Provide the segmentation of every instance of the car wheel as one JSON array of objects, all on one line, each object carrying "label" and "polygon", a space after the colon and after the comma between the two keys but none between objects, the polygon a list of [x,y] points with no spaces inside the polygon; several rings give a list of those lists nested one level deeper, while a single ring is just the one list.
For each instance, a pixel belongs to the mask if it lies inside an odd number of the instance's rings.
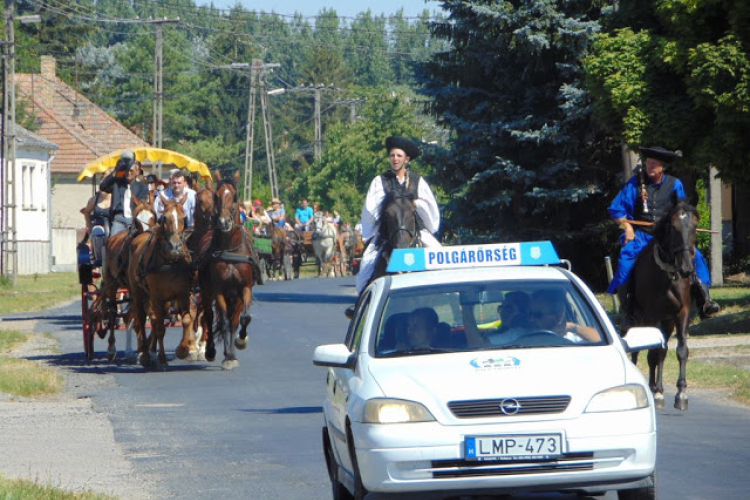
[{"label": "car wheel", "polygon": [[354,489],[353,496],[354,500],[364,500],[368,493],[362,482],[356,456],[356,451],[354,445],[354,441],[350,426],[347,430],[347,440],[351,459],[354,478]]},{"label": "car wheel", "polygon": [[353,498],[351,494],[343,484],[339,481],[339,468],[334,455],[328,434],[328,429],[324,427],[323,430],[323,446],[327,469],[332,488],[332,500],[352,500]]},{"label": "car wheel", "polygon": [[647,487],[633,489],[621,490],[618,491],[618,500],[656,500],[656,482],[655,474],[652,474],[652,485]]}]

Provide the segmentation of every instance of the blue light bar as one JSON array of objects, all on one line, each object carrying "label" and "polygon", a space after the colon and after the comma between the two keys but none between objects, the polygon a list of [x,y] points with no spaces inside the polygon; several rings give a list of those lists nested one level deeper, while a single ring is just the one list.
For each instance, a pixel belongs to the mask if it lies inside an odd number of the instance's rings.
[{"label": "blue light bar", "polygon": [[555,264],[559,264],[560,260],[551,242],[546,240],[537,242],[530,242],[478,245],[434,247],[428,248],[394,249],[391,256],[387,270],[389,272],[399,272],[486,267],[509,266],[525,266]]}]

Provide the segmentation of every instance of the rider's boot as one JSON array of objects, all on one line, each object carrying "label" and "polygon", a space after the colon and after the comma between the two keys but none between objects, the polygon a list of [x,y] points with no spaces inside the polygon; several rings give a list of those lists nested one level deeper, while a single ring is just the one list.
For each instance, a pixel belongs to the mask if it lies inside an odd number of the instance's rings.
[{"label": "rider's boot", "polygon": [[692,292],[696,301],[701,319],[705,319],[719,312],[721,308],[718,303],[717,303],[710,298],[709,287],[697,278],[696,278],[692,285]]}]

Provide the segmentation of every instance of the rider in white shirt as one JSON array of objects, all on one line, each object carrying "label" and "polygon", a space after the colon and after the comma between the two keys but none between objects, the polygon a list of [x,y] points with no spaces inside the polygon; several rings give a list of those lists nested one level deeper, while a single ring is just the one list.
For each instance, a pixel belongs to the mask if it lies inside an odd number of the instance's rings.
[{"label": "rider in white shirt", "polygon": [[416,210],[422,224],[420,235],[423,245],[427,247],[441,246],[433,235],[440,227],[440,214],[436,200],[426,180],[408,168],[409,161],[418,157],[421,153],[417,145],[408,139],[400,137],[388,137],[385,142],[389,156],[390,170],[374,178],[370,185],[362,212],[361,222],[362,228],[361,232],[363,240],[368,243],[362,258],[360,270],[356,277],[356,288],[358,293],[362,292],[372,276],[380,249],[380,243],[378,239],[379,221],[381,204],[386,195],[387,190],[402,189],[416,194]]}]

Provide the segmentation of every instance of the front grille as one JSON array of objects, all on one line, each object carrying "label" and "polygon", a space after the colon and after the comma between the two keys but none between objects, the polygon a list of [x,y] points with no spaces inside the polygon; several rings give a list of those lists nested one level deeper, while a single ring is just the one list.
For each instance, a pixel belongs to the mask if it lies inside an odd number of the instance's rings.
[{"label": "front grille", "polygon": [[[457,418],[480,418],[501,416],[526,415],[561,413],[566,410],[571,400],[571,396],[547,396],[543,397],[530,397],[508,398],[449,402],[448,407]],[[511,411],[515,407],[517,411]],[[505,406],[506,412],[502,411]]]},{"label": "front grille", "polygon": [[432,473],[434,478],[456,478],[461,477],[519,475],[552,473],[556,472],[593,470],[594,466],[593,452],[585,452],[581,453],[569,453],[557,458],[540,460],[507,460],[485,461],[450,460],[432,461]]}]

